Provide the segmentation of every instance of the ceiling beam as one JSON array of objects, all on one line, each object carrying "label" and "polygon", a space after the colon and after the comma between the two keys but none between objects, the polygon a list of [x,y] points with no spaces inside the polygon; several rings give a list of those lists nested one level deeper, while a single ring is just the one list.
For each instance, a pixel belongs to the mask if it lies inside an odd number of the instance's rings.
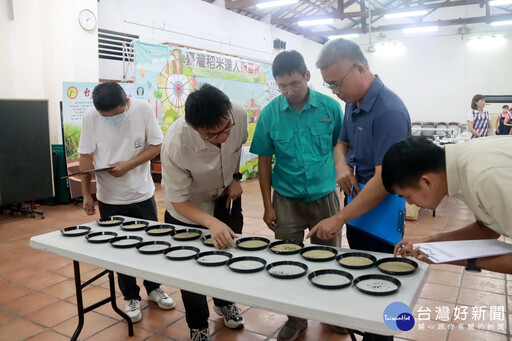
[{"label": "ceiling beam", "polygon": [[344,8],[345,10],[344,4],[344,0],[337,0],[337,9],[339,17],[343,17],[342,16],[344,13]]},{"label": "ceiling beam", "polygon": [[240,0],[233,2],[234,1],[227,2],[226,0],[225,7],[226,9],[230,9],[230,10],[234,9],[238,9],[250,7],[255,5],[260,2],[262,2],[262,0]]},{"label": "ceiling beam", "polygon": [[[495,21],[512,20],[512,13],[507,13],[497,15],[465,18],[442,20],[427,22],[422,22],[420,26],[429,26],[433,25],[442,26],[449,26],[466,24],[487,23]],[[304,36],[307,38],[322,37],[333,35],[337,35],[353,33],[365,33],[359,28],[346,28],[339,30],[332,30],[317,32],[312,32]],[[372,26],[372,31],[380,32],[396,30],[400,30],[405,28],[418,27],[419,23],[409,23],[405,24],[398,24],[375,26],[377,27]]]},{"label": "ceiling beam", "polygon": [[[362,15],[364,16],[361,16],[361,28],[363,33],[367,33],[368,30],[367,19],[366,15]],[[362,13],[365,12],[366,8],[365,7],[365,0],[360,0],[360,9]]]},{"label": "ceiling beam", "polygon": [[[485,23],[489,23],[495,21],[508,20],[512,20],[512,14],[498,14],[498,15],[475,17],[454,19],[433,21],[429,22],[422,22],[420,26],[431,26],[435,25],[440,26],[447,26],[467,24]],[[410,23],[408,24],[390,25],[386,25],[378,26],[374,28],[371,28],[375,31],[381,31],[400,30],[406,28],[418,27],[419,25],[416,23]]]},{"label": "ceiling beam", "polygon": [[[414,6],[408,7],[409,10],[438,9],[440,8],[451,7],[480,4],[482,3],[482,0],[460,0],[456,1],[449,1],[442,3],[428,4],[421,6]],[[315,15],[313,16],[303,16],[285,19],[277,19],[272,21],[271,23],[276,25],[279,24],[286,25],[290,25],[296,23],[297,21],[322,19],[326,18],[326,15]],[[368,17],[368,11],[361,11],[359,12],[345,12],[340,16],[339,12],[334,12],[330,17],[339,19],[359,17]],[[372,14],[376,16],[384,15],[388,13],[395,12],[397,9],[389,10],[376,9],[372,10]],[[345,8],[347,8],[347,4],[345,4]]]}]

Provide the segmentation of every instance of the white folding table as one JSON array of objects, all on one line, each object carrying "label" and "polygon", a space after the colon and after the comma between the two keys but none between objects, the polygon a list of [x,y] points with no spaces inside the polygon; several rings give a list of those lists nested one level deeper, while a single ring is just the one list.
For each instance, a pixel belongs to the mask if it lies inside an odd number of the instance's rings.
[{"label": "white folding table", "polygon": [[[142,254],[135,248],[121,249],[112,247],[109,243],[95,244],[88,242],[84,236],[74,237],[64,237],[59,230],[30,238],[30,246],[36,249],[56,254],[74,261],[76,287],[79,304],[79,325],[73,337],[77,338],[83,324],[83,314],[110,301],[117,312],[126,319],[129,325],[129,334],[133,336],[133,328],[130,320],[115,304],[113,271],[167,285],[255,307],[353,329],[383,335],[394,335],[400,333],[387,327],[383,319],[383,311],[391,302],[402,302],[413,308],[427,279],[429,267],[426,263],[418,262],[418,268],[413,274],[404,276],[394,276],[401,281],[401,286],[397,293],[386,296],[372,296],[359,292],[353,285],[339,290],[327,290],[318,288],[312,285],[306,276],[294,279],[276,279],[264,271],[248,274],[235,273],[226,266],[210,267],[199,265],[195,260],[177,261],[167,259],[163,254],[150,255]],[[109,273],[111,298],[84,309],[82,304],[81,293],[84,286],[91,283],[95,278],[82,285],[80,278],[79,261],[108,270],[97,276]],[[302,262],[308,266],[308,274],[313,271],[323,269],[340,269],[351,273],[355,278],[367,274],[381,274],[376,267],[362,270],[343,269],[335,260],[327,262],[313,262],[303,259],[299,254],[291,255],[277,255],[267,249],[258,251],[246,251],[233,248],[228,250],[234,256],[256,256],[266,259],[267,264],[277,261],[290,260]],[[82,224],[91,227],[91,232],[100,231],[114,231],[120,235],[138,235],[146,241],[161,240],[170,242],[171,246],[190,245],[197,247],[203,251],[213,251],[214,248],[206,246],[199,240],[184,242],[176,241],[169,236],[150,236],[144,231],[130,232],[122,230],[119,226],[101,227],[95,222]],[[378,259],[391,256],[388,254],[364,251],[373,255]],[[339,248],[338,253],[352,252],[357,251]],[[150,225],[162,224],[150,220]],[[135,219],[125,217],[125,222]],[[210,233],[206,229],[203,234]]]}]

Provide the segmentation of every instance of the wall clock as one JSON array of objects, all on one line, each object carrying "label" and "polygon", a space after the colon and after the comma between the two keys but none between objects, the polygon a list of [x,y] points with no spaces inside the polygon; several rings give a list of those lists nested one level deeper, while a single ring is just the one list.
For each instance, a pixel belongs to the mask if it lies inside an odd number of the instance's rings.
[{"label": "wall clock", "polygon": [[92,11],[87,9],[84,9],[80,11],[79,16],[79,23],[83,29],[90,31],[94,29],[96,26],[97,20],[96,22],[96,17]]}]

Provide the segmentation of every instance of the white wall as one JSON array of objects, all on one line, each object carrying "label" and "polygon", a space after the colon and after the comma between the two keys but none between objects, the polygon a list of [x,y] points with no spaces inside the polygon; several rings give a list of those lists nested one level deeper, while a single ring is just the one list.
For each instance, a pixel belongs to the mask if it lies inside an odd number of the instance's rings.
[{"label": "white wall", "polygon": [[[50,99],[50,131],[51,143],[61,142],[59,102],[62,98],[62,81],[96,81],[100,78],[121,79],[123,73],[121,64],[97,59],[97,31],[87,32],[80,28],[77,17],[81,9],[88,8],[97,14],[100,28],[140,35],[142,41],[150,43],[168,42],[270,62],[279,51],[273,49],[273,40],[277,38],[287,42],[287,49],[295,49],[302,53],[312,74],[311,85],[317,90],[328,93],[322,86],[321,76],[315,65],[321,45],[263,23],[226,10],[221,5],[214,5],[198,0],[102,0],[98,3],[94,0],[0,0],[0,39],[2,46],[0,57],[0,70],[3,79],[0,85],[0,98],[29,98]],[[366,53],[372,70],[381,76],[385,83],[405,101],[413,120],[464,121],[472,96],[477,93],[497,95],[511,94],[512,66],[512,39],[509,31],[504,31],[508,38],[505,47],[493,50],[470,50],[466,43],[467,35],[462,41],[456,26],[441,29],[435,37],[421,36],[405,39],[401,32],[387,32],[387,40],[404,42],[406,48],[403,54],[393,53],[385,55]],[[490,30],[488,25],[469,25],[473,36]],[[356,41],[364,50],[368,44],[368,34]],[[483,9],[471,8],[471,16],[480,16]],[[10,20],[8,14],[11,1],[15,19]]]},{"label": "white wall", "polygon": [[[273,49],[273,40],[279,38],[287,43],[287,49],[295,49],[302,53],[312,74],[312,80],[310,84],[316,89],[325,93],[329,93],[322,85],[323,81],[320,73],[315,66],[316,59],[322,46],[312,41],[276,28],[271,25],[249,18],[227,10],[221,5],[211,4],[198,0],[147,0],[143,2],[135,0],[111,0],[99,2],[98,7],[100,28],[139,35],[142,42],[158,44],[166,42],[259,60],[264,62],[271,63],[275,55],[282,51]],[[100,78],[111,79],[122,79],[122,67],[119,63],[100,60]]]},{"label": "white wall", "polygon": [[404,53],[388,53],[384,55],[379,53],[367,54],[372,71],[380,75],[387,86],[397,93],[405,102],[409,110],[412,120],[455,121],[465,121],[466,114],[469,110],[472,97],[478,93],[490,95],[511,95],[512,65],[511,59],[512,53],[512,41],[508,39],[505,46],[496,49],[476,50],[469,47],[466,40],[461,40],[460,36],[421,38],[406,41]]},{"label": "white wall", "polygon": [[[0,42],[2,42],[2,51],[0,55],[0,72],[2,79],[0,86],[0,98],[33,99],[49,99],[50,143],[62,143],[59,102],[62,98],[62,81],[98,81],[98,64],[97,29],[91,32],[83,30],[78,24],[78,14],[81,9],[87,8],[97,13],[97,0],[0,0]],[[12,3],[13,20],[8,16]]]},{"label": "white wall", "polygon": [[[371,70],[381,76],[386,85],[398,94],[404,101],[408,108],[413,121],[451,121],[466,122],[466,115],[470,108],[471,99],[475,94],[494,95],[512,95],[512,30],[510,26],[493,27],[487,24],[475,24],[466,26],[470,29],[469,34],[462,36],[458,33],[459,25],[440,27],[439,32],[408,35],[400,31],[385,32],[386,38],[382,40],[377,39],[377,34],[372,35],[373,46],[383,42],[392,43],[402,43],[405,47],[403,52],[393,51],[385,53],[365,53],[369,61]],[[424,20],[433,21],[450,17],[476,17],[485,16],[485,8],[475,5],[462,8],[447,8],[435,11]],[[502,35],[506,37],[505,45],[494,49],[482,47],[478,49],[473,48],[468,44],[469,40],[486,35]],[[368,34],[355,40],[365,51],[369,44]],[[402,21],[380,20],[375,25],[413,22],[403,18]],[[485,108],[492,113],[501,112],[501,105],[489,105]],[[491,14],[501,14],[500,9],[492,8]]]},{"label": "white wall", "polygon": [[[366,53],[372,71],[380,75],[385,83],[401,97],[409,108],[412,120],[456,121],[464,122],[472,96],[477,93],[492,95],[512,94],[510,83],[512,79],[512,40],[509,36],[506,46],[492,50],[474,50],[469,48],[467,42],[468,38],[491,31],[488,24],[468,25],[472,33],[463,39],[457,34],[458,26],[443,27],[435,34],[406,36],[400,31],[386,33],[388,41],[405,43],[404,53]],[[100,1],[98,10],[101,28],[129,33],[138,34],[142,42],[157,43],[168,42],[261,60],[270,63],[279,51],[272,48],[273,40],[277,38],[287,42],[287,49],[295,49],[302,53],[313,76],[311,84],[315,89],[331,95],[322,85],[321,75],[315,64],[321,45],[266,24],[223,9],[222,0],[217,6],[198,0],[148,0],[143,3],[133,0]],[[478,6],[470,6],[466,8],[448,8],[433,12],[424,21],[429,21],[462,15],[473,17],[485,15],[485,9]],[[100,65],[100,78],[121,79],[122,69],[119,64],[101,60]],[[368,45],[368,35],[363,35],[356,42],[365,50]],[[381,20],[376,25],[393,24],[398,22]],[[496,34],[504,29],[492,29]],[[374,43],[380,43],[373,34]],[[504,31],[508,36],[511,31]],[[498,14],[499,10],[491,9]],[[133,78],[133,67],[130,74]]]}]

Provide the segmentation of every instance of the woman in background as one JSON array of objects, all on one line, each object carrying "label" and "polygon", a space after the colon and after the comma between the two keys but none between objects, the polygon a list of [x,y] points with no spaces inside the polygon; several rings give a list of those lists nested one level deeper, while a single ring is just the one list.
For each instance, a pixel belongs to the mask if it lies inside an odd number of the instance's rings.
[{"label": "woman in background", "polygon": [[496,122],[497,131],[496,129],[496,135],[509,135],[511,131],[512,125],[512,116],[509,111],[509,106],[507,105],[503,105],[502,110],[502,112],[498,114]]},{"label": "woman in background", "polygon": [[488,136],[492,128],[490,121],[490,116],[488,112],[484,110],[485,102],[485,96],[478,94],[473,97],[471,104],[471,110],[467,116],[468,125],[468,129],[472,134],[471,139],[486,136]]}]

